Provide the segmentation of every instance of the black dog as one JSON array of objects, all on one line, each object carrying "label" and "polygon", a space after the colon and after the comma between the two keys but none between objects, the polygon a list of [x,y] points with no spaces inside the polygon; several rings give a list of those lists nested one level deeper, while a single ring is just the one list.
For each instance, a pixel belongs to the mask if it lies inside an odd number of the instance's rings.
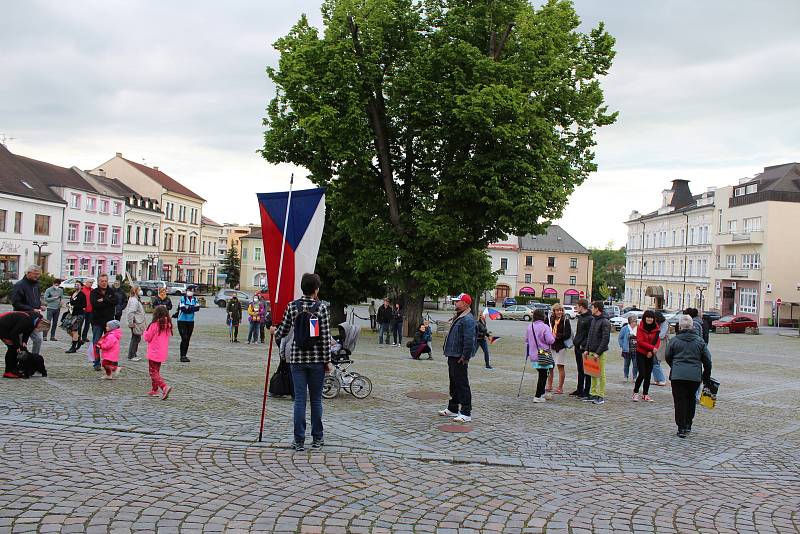
[{"label": "black dog", "polygon": [[25,378],[29,378],[38,372],[44,377],[47,377],[47,371],[45,366],[44,359],[41,355],[28,352],[21,352],[18,357],[18,370],[20,375]]}]

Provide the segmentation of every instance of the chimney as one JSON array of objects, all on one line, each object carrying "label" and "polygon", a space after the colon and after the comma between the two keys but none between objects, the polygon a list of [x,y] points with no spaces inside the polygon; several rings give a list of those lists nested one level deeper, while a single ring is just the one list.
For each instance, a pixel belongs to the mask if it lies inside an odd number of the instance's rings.
[{"label": "chimney", "polygon": [[159,170],[159,167],[157,166],[153,166],[152,168],[157,171]]},{"label": "chimney", "polygon": [[122,158],[123,156],[124,155],[120,152],[116,152],[116,157]]},{"label": "chimney", "polygon": [[97,175],[102,177],[106,177],[106,171],[103,169],[98,169],[97,171]]},{"label": "chimney", "polygon": [[676,179],[672,181],[671,197],[669,205],[676,209],[680,209],[694,204],[694,200],[689,185],[689,181],[682,179]]}]

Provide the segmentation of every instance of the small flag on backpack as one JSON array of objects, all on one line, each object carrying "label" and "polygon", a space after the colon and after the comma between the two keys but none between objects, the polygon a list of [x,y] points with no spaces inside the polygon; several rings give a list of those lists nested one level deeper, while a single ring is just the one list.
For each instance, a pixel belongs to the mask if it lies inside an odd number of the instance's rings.
[{"label": "small flag on backpack", "polygon": [[309,337],[320,337],[320,328],[319,319],[316,317],[311,317],[309,321]]},{"label": "small flag on backpack", "polygon": [[498,336],[489,336],[488,340],[490,344],[493,344],[501,338]]}]

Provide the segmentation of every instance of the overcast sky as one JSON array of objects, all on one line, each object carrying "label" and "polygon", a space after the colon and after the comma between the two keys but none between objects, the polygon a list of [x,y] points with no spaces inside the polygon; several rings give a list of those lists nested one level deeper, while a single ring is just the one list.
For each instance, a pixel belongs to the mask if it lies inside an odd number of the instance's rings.
[{"label": "overcast sky", "polygon": [[[287,32],[303,11],[319,24],[319,0],[263,1],[28,1],[5,3],[0,21],[0,135],[16,138],[7,143],[12,152],[66,166],[91,168],[120,152],[132,160],[156,165],[209,200],[203,213],[220,222],[257,222],[257,208],[252,192],[285,189],[292,167],[267,165],[256,153],[262,142],[262,116],[274,92],[264,70],[278,61],[270,43]],[[617,59],[604,85],[609,106],[620,111],[619,121],[598,134],[597,159],[599,169],[573,196],[560,224],[586,246],[623,245],[626,240],[625,219],[634,208],[643,211],[658,208],[661,192],[673,178],[689,179],[694,192],[731,183],[768,165],[800,160],[800,2],[796,0],[614,0],[576,0],[576,7],[587,29],[602,20],[617,40]]]}]

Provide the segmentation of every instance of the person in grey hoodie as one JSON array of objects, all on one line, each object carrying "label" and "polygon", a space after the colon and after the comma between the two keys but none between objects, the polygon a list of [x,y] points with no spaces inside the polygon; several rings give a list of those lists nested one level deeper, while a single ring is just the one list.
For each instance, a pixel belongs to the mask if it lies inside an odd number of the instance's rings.
[{"label": "person in grey hoodie", "polygon": [[696,406],[695,393],[699,387],[701,382],[708,383],[710,379],[712,366],[710,353],[703,339],[695,332],[692,317],[685,315],[679,319],[679,333],[671,341],[666,351],[665,360],[671,369],[670,376],[675,412],[675,421],[678,428],[677,436],[685,439],[691,431]]},{"label": "person in grey hoodie", "polygon": [[55,334],[58,323],[64,291],[60,286],[62,280],[55,278],[51,286],[44,292],[44,300],[47,310],[47,319],[51,324],[50,341],[57,341]]}]

